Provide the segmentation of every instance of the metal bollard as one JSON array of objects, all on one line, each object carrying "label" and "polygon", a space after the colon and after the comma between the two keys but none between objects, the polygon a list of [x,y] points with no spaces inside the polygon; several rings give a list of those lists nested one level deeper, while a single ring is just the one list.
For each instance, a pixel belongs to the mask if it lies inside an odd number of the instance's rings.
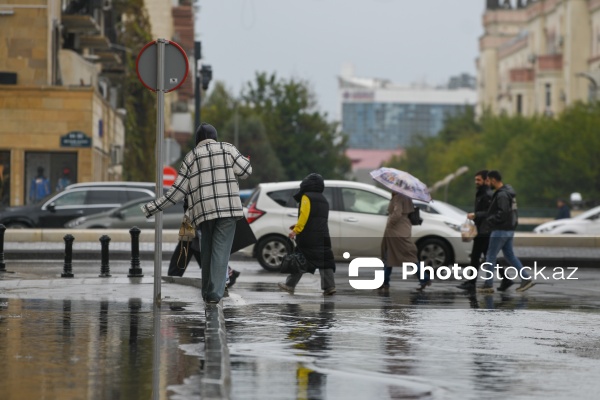
[{"label": "metal bollard", "polygon": [[131,254],[132,252],[131,261],[131,268],[130,266],[128,277],[143,277],[142,270],[140,266],[139,249],[139,237],[141,232],[140,229],[134,226],[130,231],[131,239]]},{"label": "metal bollard", "polygon": [[74,276],[72,272],[72,248],[74,237],[70,234],[66,234],[63,238],[65,242],[65,254],[63,272],[60,277],[67,278],[73,278]]},{"label": "metal bollard", "polygon": [[7,272],[4,258],[4,236],[6,229],[6,227],[2,224],[0,224],[0,273],[5,272]]},{"label": "metal bollard", "polygon": [[99,277],[111,277],[109,263],[109,243],[111,239],[108,235],[102,235],[99,240],[101,243],[101,272]]}]

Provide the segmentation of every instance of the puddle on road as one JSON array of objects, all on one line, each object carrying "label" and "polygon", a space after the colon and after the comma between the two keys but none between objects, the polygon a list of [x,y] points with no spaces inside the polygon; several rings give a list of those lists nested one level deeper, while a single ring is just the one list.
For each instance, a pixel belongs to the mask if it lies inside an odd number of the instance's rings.
[{"label": "puddle on road", "polygon": [[546,399],[589,398],[600,390],[597,374],[600,349],[600,312],[530,309],[513,298],[501,308],[502,299],[493,298],[496,304],[493,310],[426,308],[382,302],[379,308],[359,308],[338,304],[333,300],[310,304],[258,304],[225,309],[232,366],[232,398],[275,399],[420,399],[542,398]]},{"label": "puddle on road", "polygon": [[[154,342],[153,305],[134,298],[127,303],[103,301],[39,300],[11,299],[0,299],[0,398],[5,399],[126,399],[131,400],[152,398],[153,388],[157,381],[153,373],[153,346]],[[172,311],[164,302],[160,311],[160,334],[161,358],[157,376],[161,393],[193,393],[199,389],[182,389],[186,380],[199,375],[201,359],[197,356],[186,354],[186,346],[192,348],[196,354],[203,346],[204,317],[197,313],[185,312],[185,304],[174,304]]]}]

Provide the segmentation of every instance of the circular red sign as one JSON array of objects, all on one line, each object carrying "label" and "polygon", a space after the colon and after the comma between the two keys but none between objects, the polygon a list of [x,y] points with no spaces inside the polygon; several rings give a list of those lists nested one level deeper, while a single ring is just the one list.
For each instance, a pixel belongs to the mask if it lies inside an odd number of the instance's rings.
[{"label": "circular red sign", "polygon": [[163,185],[166,186],[172,186],[175,181],[178,175],[178,171],[174,168],[170,166],[164,166],[163,169]]}]

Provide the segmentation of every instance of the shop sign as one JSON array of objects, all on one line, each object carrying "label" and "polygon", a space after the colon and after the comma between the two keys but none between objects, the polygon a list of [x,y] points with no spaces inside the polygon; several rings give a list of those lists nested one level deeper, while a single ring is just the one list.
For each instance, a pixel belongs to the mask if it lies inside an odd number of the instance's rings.
[{"label": "shop sign", "polygon": [[68,133],[60,138],[60,147],[91,147],[91,138],[84,133],[80,131],[73,131]]}]

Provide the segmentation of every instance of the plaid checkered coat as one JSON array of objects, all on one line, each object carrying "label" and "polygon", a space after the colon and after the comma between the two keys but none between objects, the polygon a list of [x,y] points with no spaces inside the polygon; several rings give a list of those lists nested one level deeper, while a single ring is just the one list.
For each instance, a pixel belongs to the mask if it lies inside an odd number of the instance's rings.
[{"label": "plaid checkered coat", "polygon": [[143,213],[148,217],[181,201],[185,198],[190,206],[187,211],[193,223],[197,227],[204,221],[220,218],[235,217],[243,217],[243,212],[237,178],[246,179],[252,172],[252,168],[248,159],[240,154],[236,147],[229,143],[208,139],[201,142],[185,156],[179,171],[177,179],[165,195],[142,206]]}]

